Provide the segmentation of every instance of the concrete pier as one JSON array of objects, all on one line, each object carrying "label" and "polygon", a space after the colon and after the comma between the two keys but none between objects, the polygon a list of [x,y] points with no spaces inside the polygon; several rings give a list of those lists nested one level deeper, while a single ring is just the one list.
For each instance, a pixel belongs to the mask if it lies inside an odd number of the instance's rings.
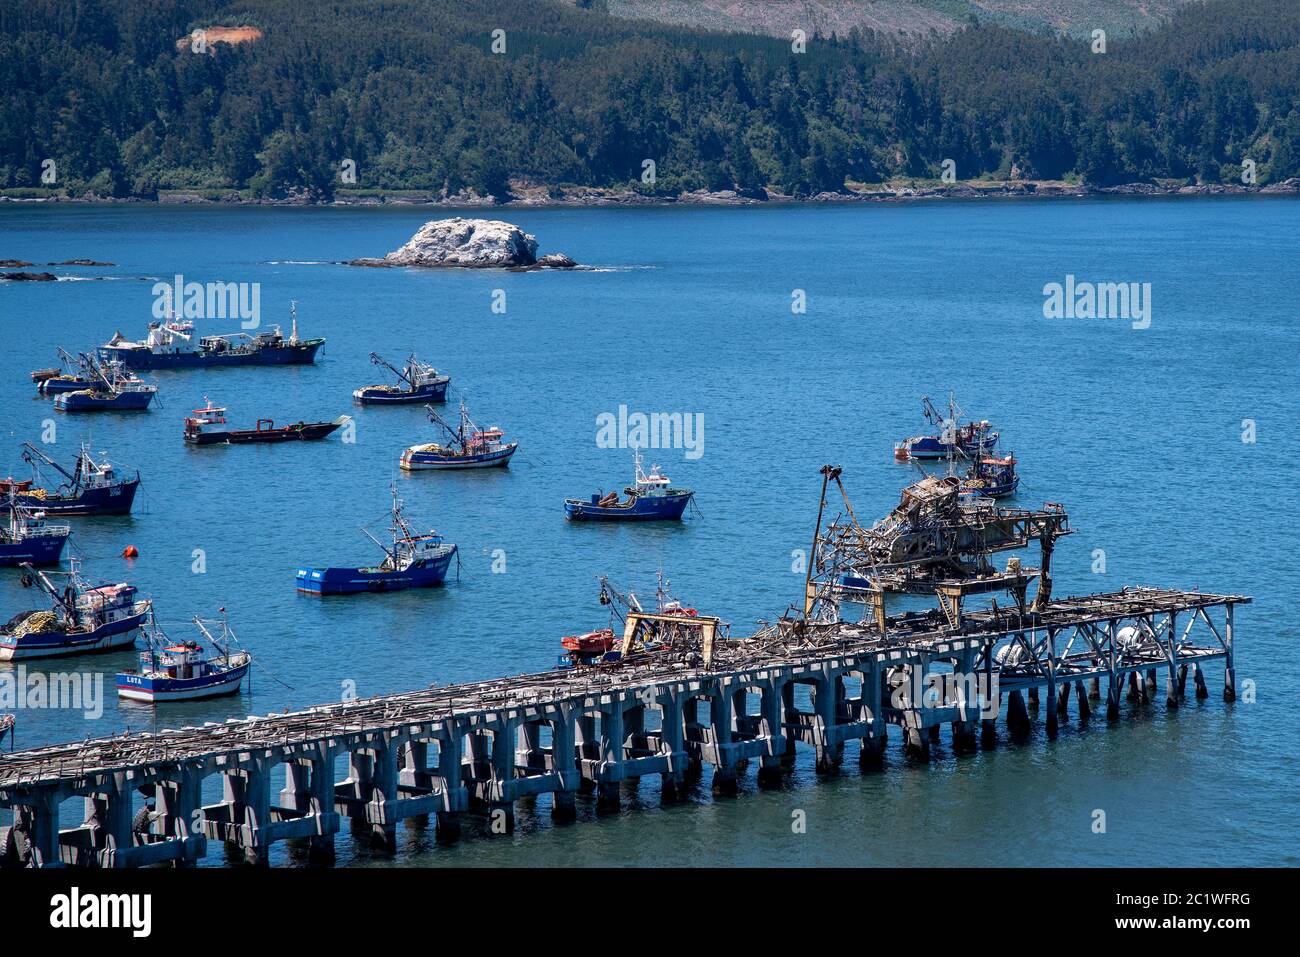
[{"label": "concrete pier", "polygon": [[[862,768],[884,764],[889,725],[906,752],[924,759],[947,724],[957,753],[995,744],[999,718],[1014,736],[1032,729],[1026,694],[1041,689],[1038,717],[1054,732],[1074,686],[1080,726],[1090,712],[1086,688],[1107,687],[1107,717],[1116,718],[1125,681],[1144,689],[1148,675],[1164,668],[1173,680],[1167,690],[1171,707],[1180,696],[1181,675],[1191,671],[1198,699],[1208,696],[1203,669],[1210,660],[1225,660],[1225,699],[1236,693],[1231,667],[1232,609],[1250,598],[1152,589],[1127,591],[1054,600],[1024,614],[965,610],[957,627],[941,617],[911,614],[888,619],[883,633],[874,623],[802,623],[791,640],[729,639],[711,650],[711,657],[642,653],[603,666],[511,677],[316,707],[308,710],[15,752],[0,759],[0,865],[128,867],[191,863],[218,843],[235,859],[261,865],[276,841],[305,841],[313,860],[329,861],[341,822],[347,818],[354,833],[391,852],[399,824],[424,828],[433,814],[438,840],[455,840],[469,811],[486,818],[490,835],[511,833],[518,800],[549,793],[556,821],[574,820],[579,791],[590,790],[601,808],[618,807],[623,786],[657,774],[665,801],[678,800],[707,763],[715,792],[735,795],[751,770],[762,787],[778,785],[802,745],[821,774],[839,773],[847,741],[859,741]],[[952,678],[984,675],[993,686],[969,693]],[[64,802],[79,801],[82,824],[65,828]],[[202,804],[207,782],[221,793],[215,803]],[[1135,627],[1143,639],[1118,641],[1119,631]],[[1191,632],[1198,626],[1214,640],[1194,644]],[[140,818],[145,798],[154,798],[153,811]],[[983,710],[984,701],[1002,704],[996,714]],[[998,654],[1013,642],[1024,653]]]}]

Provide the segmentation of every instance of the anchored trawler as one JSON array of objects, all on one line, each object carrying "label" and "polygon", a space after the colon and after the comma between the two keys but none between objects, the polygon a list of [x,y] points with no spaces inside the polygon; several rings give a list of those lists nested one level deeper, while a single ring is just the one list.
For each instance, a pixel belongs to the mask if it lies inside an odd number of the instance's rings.
[{"label": "anchored trawler", "polygon": [[369,567],[302,567],[297,570],[297,587],[299,591],[321,595],[379,592],[440,585],[444,581],[451,563],[457,554],[457,546],[446,542],[442,536],[433,531],[423,534],[415,533],[402,515],[403,504],[393,488],[391,545],[386,545],[366,529],[361,529],[386,555],[380,565]]},{"label": "anchored trawler", "polygon": [[126,340],[119,331],[98,350],[103,358],[120,360],[130,369],[161,370],[253,365],[297,365],[314,363],[318,351],[325,342],[323,338],[299,339],[296,322],[296,301],[291,306],[291,334],[286,340],[277,324],[271,331],[252,335],[242,333],[202,336],[196,342],[193,322],[172,317],[150,324],[147,338],[136,341]]},{"label": "anchored trawler", "polygon": [[28,562],[34,565],[49,565],[58,563],[71,532],[70,525],[51,525],[44,521],[44,512],[20,505],[11,498],[3,505],[9,512],[7,525],[0,525],[0,566],[14,566]]},{"label": "anchored trawler", "polygon": [[427,407],[429,418],[445,430],[451,439],[447,445],[432,443],[406,448],[400,459],[400,467],[405,470],[444,469],[464,469],[494,467],[506,467],[518,444],[502,442],[504,432],[499,428],[479,429],[469,417],[463,401],[460,406],[460,423],[454,429],[431,407]]},{"label": "anchored trawler", "polygon": [[53,468],[67,480],[53,491],[32,487],[33,481],[16,482],[11,479],[0,480],[0,495],[11,491],[18,505],[40,509],[50,515],[73,516],[129,514],[140,480],[138,471],[133,478],[120,477],[107,459],[95,460],[84,443],[71,472],[29,443],[23,443],[23,458],[37,473],[39,461]]},{"label": "anchored trawler", "polygon": [[74,356],[59,347],[60,366],[35,370],[31,372],[31,379],[37,386],[38,392],[44,395],[50,395],[93,388],[97,381],[91,377],[86,356]]},{"label": "anchored trawler", "polygon": [[[200,634],[199,640],[171,641],[154,621],[146,630],[147,650],[140,655],[140,670],[130,670],[116,674],[117,693],[122,698],[150,703],[207,698],[237,693],[251,665],[251,656],[246,650],[231,651],[231,644],[238,641],[223,617],[219,623],[196,617],[192,619]],[[220,635],[214,635],[207,626],[220,624]]]},{"label": "anchored trawler", "polygon": [[587,500],[567,499],[564,504],[567,518],[574,520],[603,521],[636,521],[679,520],[695,492],[689,489],[672,487],[669,478],[661,473],[657,465],[653,465],[648,475],[643,469],[641,453],[637,450],[634,457],[634,484],[626,488],[627,500],[620,500],[616,490],[606,494],[596,492]]},{"label": "anchored trawler", "polygon": [[62,392],[55,397],[53,405],[57,410],[69,412],[109,411],[143,411],[147,409],[158,390],[156,385],[147,383],[130,373],[122,363],[115,361],[97,361],[93,357],[83,354],[88,375],[94,384],[88,388]]},{"label": "anchored trawler", "polygon": [[909,438],[895,446],[895,458],[900,461],[911,459],[939,459],[958,454],[971,456],[992,450],[997,444],[999,433],[993,430],[988,420],[959,422],[963,413],[950,393],[947,416],[938,410],[928,396],[922,397],[923,415],[940,433],[936,435],[922,435]]},{"label": "anchored trawler", "polygon": [[0,661],[52,657],[110,650],[132,644],[136,633],[152,608],[149,600],[138,600],[136,587],[127,583],[91,585],[81,576],[79,563],[74,559],[69,573],[51,573],[67,579],[60,587],[47,574],[36,569],[29,563],[23,563],[25,584],[29,581],[39,586],[51,600],[49,610],[29,610],[16,615],[0,628]]},{"label": "anchored trawler", "polygon": [[387,368],[397,376],[399,382],[395,385],[380,384],[362,387],[354,391],[353,396],[358,403],[364,405],[407,404],[419,402],[444,402],[450,380],[449,376],[441,374],[431,364],[420,362],[414,354],[410,355],[402,369],[395,366],[376,353],[370,353],[370,360],[373,364]]}]

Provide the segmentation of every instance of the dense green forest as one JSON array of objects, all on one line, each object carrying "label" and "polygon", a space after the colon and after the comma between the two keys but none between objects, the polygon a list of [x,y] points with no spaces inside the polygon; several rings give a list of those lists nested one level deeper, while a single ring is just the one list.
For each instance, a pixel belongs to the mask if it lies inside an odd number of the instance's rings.
[{"label": "dense green forest", "polygon": [[[155,196],[160,189],[236,188],[269,198],[302,189],[324,198],[343,186],[341,161],[356,162],[355,188],[457,190],[504,195],[509,178],[541,184],[626,185],[667,194],[686,189],[772,186],[801,195],[904,176],[937,177],[944,158],[954,159],[958,177],[1079,178],[1098,185],[1169,178],[1207,182],[1237,180],[1244,158],[1255,161],[1260,184],[1300,175],[1300,4],[1293,0],[1222,0],[1184,8],[1167,25],[1093,53],[1088,42],[975,24],[950,36],[906,37],[866,33],[808,38],[806,53],[774,38],[706,33],[611,18],[596,4],[565,5],[538,0],[362,0],[317,4],[291,0],[257,0],[231,5],[203,0],[23,0],[0,4],[0,188],[40,188],[44,161],[54,160],[58,186],[74,194]],[[265,36],[241,45],[214,44],[203,54],[176,43],[193,29],[220,25],[255,25]],[[640,182],[646,157],[658,167],[653,185]],[[492,32],[504,30],[505,53],[492,52]]]}]

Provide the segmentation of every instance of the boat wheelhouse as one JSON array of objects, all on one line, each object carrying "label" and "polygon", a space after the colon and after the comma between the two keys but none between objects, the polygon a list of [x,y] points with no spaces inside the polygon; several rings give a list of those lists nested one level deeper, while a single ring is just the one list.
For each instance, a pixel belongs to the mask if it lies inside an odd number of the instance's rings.
[{"label": "boat wheelhouse", "polygon": [[617,492],[594,493],[589,500],[567,499],[564,504],[567,517],[572,520],[601,521],[637,521],[680,520],[694,494],[693,490],[672,487],[670,479],[661,472],[658,465],[653,465],[649,473],[644,472],[642,458],[638,449],[634,455],[634,484],[625,488],[626,499],[620,500]]},{"label": "boat wheelhouse", "polygon": [[150,601],[139,599],[137,589],[128,583],[91,585],[81,576],[79,563],[73,559],[70,572],[61,575],[65,580],[60,586],[48,575],[25,562],[26,579],[38,585],[50,600],[48,610],[31,610],[17,614],[0,628],[0,660],[19,660],[106,651],[133,644],[135,633],[142,625],[151,609]]},{"label": "boat wheelhouse", "polygon": [[458,554],[456,545],[447,542],[437,532],[416,533],[402,515],[403,505],[393,488],[391,545],[385,543],[363,527],[362,532],[386,554],[380,565],[369,567],[299,567],[296,577],[298,590],[309,594],[333,595],[391,591],[441,585],[444,581],[452,561]]},{"label": "boat wheelhouse", "polygon": [[460,405],[460,422],[454,429],[431,407],[426,406],[430,420],[440,426],[449,436],[448,444],[431,443],[407,448],[400,458],[400,467],[405,470],[460,469],[505,467],[517,448],[517,443],[503,441],[504,432],[497,426],[482,430],[474,424],[463,402]]},{"label": "boat wheelhouse", "polygon": [[8,523],[0,526],[0,566],[15,566],[27,563],[34,565],[49,565],[58,563],[71,532],[70,525],[53,525],[45,521],[45,512],[23,506],[11,498],[4,505],[8,512]]},{"label": "boat wheelhouse", "polygon": [[[194,617],[193,621],[201,636],[196,640],[172,641],[152,620],[146,632],[148,650],[140,654],[140,668],[116,674],[117,695],[125,699],[153,703],[208,698],[238,693],[252,663],[248,651],[230,649],[237,640],[225,620],[215,622]],[[214,635],[209,627],[218,623],[221,631]]]},{"label": "boat wheelhouse", "polygon": [[420,362],[414,354],[410,355],[401,369],[395,366],[376,353],[370,353],[370,361],[374,364],[388,369],[398,377],[396,385],[381,384],[362,387],[353,392],[353,397],[361,405],[406,404],[420,402],[444,402],[450,380],[449,376],[439,373],[435,367],[427,363]]},{"label": "boat wheelhouse", "polygon": [[297,365],[313,363],[325,339],[300,339],[296,329],[296,301],[291,303],[291,334],[286,338],[277,324],[269,331],[252,335],[241,333],[197,337],[193,322],[176,318],[169,313],[168,318],[151,323],[145,340],[126,340],[119,331],[98,350],[102,358],[119,360],[131,369],[162,370],[254,365]]},{"label": "boat wheelhouse", "polygon": [[24,483],[26,487],[14,490],[14,497],[18,504],[43,510],[47,515],[72,516],[129,514],[140,482],[138,471],[133,477],[121,476],[106,458],[95,459],[83,443],[72,470],[67,470],[30,443],[23,443],[23,458],[38,473],[40,462],[51,467],[67,480],[52,491],[40,487],[32,488],[33,482]]}]

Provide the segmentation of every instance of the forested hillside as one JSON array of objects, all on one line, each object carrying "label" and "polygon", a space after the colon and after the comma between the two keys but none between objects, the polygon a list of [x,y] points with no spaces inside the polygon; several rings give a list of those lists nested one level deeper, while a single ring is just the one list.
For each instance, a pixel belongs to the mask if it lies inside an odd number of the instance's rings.
[{"label": "forested hillside", "polygon": [[[1300,174],[1300,4],[1292,0],[1224,0],[1183,8],[1167,25],[1092,53],[1088,42],[983,25],[909,42],[869,31],[808,39],[806,53],[793,53],[787,40],[638,23],[546,0],[369,0],[316,4],[290,0],[256,0],[232,5],[202,0],[27,0],[0,6],[0,188],[42,188],[42,164],[53,159],[60,190],[152,197],[161,189],[232,188],[271,198],[299,189],[326,198],[339,188],[472,190],[502,196],[510,179],[546,184],[620,185],[669,194],[683,189],[775,186],[802,195],[901,176],[937,176],[944,158],[954,160],[958,177],[1080,178],[1099,184],[1171,178],[1209,182],[1239,178],[1242,160],[1254,160],[1260,184]],[[215,24],[255,26],[263,36],[237,45],[214,43],[199,54],[178,39]],[[645,158],[657,164],[654,184],[640,182]],[[355,184],[339,176],[345,159],[355,161]],[[492,52],[492,32],[504,30],[505,53]]]}]

